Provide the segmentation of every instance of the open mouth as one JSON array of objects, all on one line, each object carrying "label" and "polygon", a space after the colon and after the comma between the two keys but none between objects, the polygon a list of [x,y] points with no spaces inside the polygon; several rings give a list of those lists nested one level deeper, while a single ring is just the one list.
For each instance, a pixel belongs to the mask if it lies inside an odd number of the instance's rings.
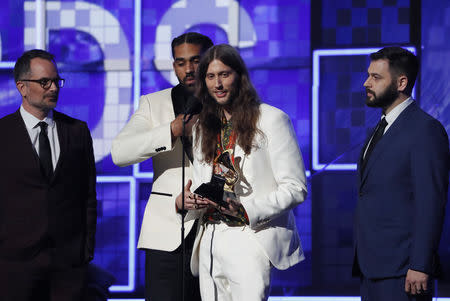
[{"label": "open mouth", "polygon": [[191,77],[187,78],[185,78],[184,82],[187,84],[191,84],[195,82],[195,79]]},{"label": "open mouth", "polygon": [[222,98],[226,96],[227,94],[227,92],[225,91],[216,91],[215,94],[218,98]]},{"label": "open mouth", "polygon": [[372,91],[366,90],[366,95],[369,96],[375,96],[375,95]]}]

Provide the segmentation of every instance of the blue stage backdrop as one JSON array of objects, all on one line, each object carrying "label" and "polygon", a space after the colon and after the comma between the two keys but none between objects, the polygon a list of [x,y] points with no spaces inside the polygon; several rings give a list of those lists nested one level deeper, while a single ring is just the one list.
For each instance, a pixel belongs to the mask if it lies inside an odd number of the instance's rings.
[{"label": "blue stage backdrop", "polygon": [[[11,74],[14,62],[25,49],[44,48],[55,54],[61,75],[67,82],[61,91],[57,110],[88,122],[93,136],[98,175],[97,187],[99,203],[97,246],[94,263],[114,274],[117,282],[111,287],[112,297],[142,297],[144,287],[144,255],[136,247],[142,217],[152,184],[152,165],[150,161],[120,169],[112,163],[110,152],[111,143],[137,106],[139,96],[172,86],[177,82],[172,70],[170,43],[173,38],[187,31],[196,31],[209,35],[215,43],[228,43],[238,48],[250,70],[251,77],[262,100],[287,112],[291,116],[309,175],[309,195],[307,200],[294,210],[307,260],[289,270],[274,272],[272,295],[285,296],[316,295],[357,295],[359,280],[351,278],[353,212],[356,200],[355,171],[356,157],[367,132],[376,122],[379,113],[364,107],[363,85],[368,64],[367,54],[385,45],[398,44],[409,47],[422,57],[422,76],[415,93],[423,107],[443,122],[449,132],[450,127],[449,112],[450,95],[448,54],[450,49],[449,34],[450,5],[448,1],[370,0],[320,1],[298,0],[176,0],[158,1],[143,0],[41,1],[5,0],[0,3],[0,117],[18,110],[21,101]],[[445,231],[442,261],[450,267],[449,238]],[[450,290],[444,286],[444,294],[450,295]]]}]

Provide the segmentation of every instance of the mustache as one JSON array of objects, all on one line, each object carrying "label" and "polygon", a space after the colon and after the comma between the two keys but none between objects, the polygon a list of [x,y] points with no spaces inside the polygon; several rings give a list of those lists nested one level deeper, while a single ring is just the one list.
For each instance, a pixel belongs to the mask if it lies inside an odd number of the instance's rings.
[{"label": "mustache", "polygon": [[195,79],[195,74],[193,73],[190,73],[186,74],[186,75],[184,79],[185,82],[187,79]]},{"label": "mustache", "polygon": [[375,92],[367,88],[365,89],[366,91],[366,93],[370,93],[374,95],[375,95]]},{"label": "mustache", "polygon": [[58,96],[58,93],[49,93],[44,95],[46,96],[44,97],[52,98],[56,98],[57,100]]}]

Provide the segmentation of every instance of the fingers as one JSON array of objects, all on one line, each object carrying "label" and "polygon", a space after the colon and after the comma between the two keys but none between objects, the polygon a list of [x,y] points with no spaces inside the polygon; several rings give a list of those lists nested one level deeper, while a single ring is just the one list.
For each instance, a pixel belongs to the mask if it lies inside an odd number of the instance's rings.
[{"label": "fingers", "polygon": [[410,287],[410,293],[413,295],[417,294],[416,287],[414,284],[411,284]]},{"label": "fingers", "polygon": [[207,199],[204,199],[208,202],[208,206],[211,207],[212,207],[224,214],[226,214],[231,215],[231,212],[226,208],[222,206],[211,200]]},{"label": "fingers", "polygon": [[206,198],[204,200],[207,202],[208,206],[208,207],[213,208],[217,210],[222,213],[226,214],[230,214],[227,211],[227,209],[221,206],[215,202]]},{"label": "fingers", "polygon": [[427,291],[428,289],[427,282],[426,280],[423,284],[422,282],[422,289],[423,291]]},{"label": "fingers", "polygon": [[190,189],[192,185],[192,180],[189,179],[186,185],[185,186],[185,193],[186,191],[190,193]]},{"label": "fingers", "polygon": [[184,203],[182,198],[182,194],[178,195],[176,199],[176,205],[178,209],[191,210],[202,209],[208,206],[208,201],[204,198],[196,194],[191,192],[192,180],[189,179],[186,184],[184,188]]},{"label": "fingers", "polygon": [[178,137],[182,135],[183,116],[183,114],[180,114],[172,121],[170,125],[171,129],[171,132],[174,137]]},{"label": "fingers", "polygon": [[206,199],[208,202],[208,206],[211,207],[212,207],[219,211],[223,214],[232,216],[236,216],[241,205],[239,202],[233,199],[229,198],[228,197],[225,201],[225,202],[229,203],[228,208],[226,208],[208,199]]},{"label": "fingers", "polygon": [[408,274],[405,280],[405,292],[412,295],[417,295],[422,294],[427,291],[428,288],[427,283],[427,278],[425,277],[416,278],[414,274],[411,273],[411,275]]},{"label": "fingers", "polygon": [[411,294],[422,294],[427,291],[427,286],[426,282],[422,283],[423,282],[419,282],[411,286]]},{"label": "fingers", "polygon": [[204,199],[207,201],[208,205],[215,208],[219,210],[220,206],[216,203],[213,201],[206,198]]},{"label": "fingers", "polygon": [[204,208],[208,205],[208,203],[205,199],[198,195],[194,193],[188,193],[185,198],[185,208],[189,210],[203,209]]},{"label": "fingers", "polygon": [[414,284],[408,280],[406,281],[405,282],[405,292],[409,294],[414,295],[419,294],[417,293],[421,292],[421,288],[420,285]]},{"label": "fingers", "polygon": [[[191,136],[192,134],[192,128],[193,126],[196,122],[198,118],[198,115],[192,115],[194,116],[187,115],[187,118],[189,121],[186,125],[185,130],[186,130],[186,134],[187,136]],[[190,120],[189,119],[190,117]]]}]

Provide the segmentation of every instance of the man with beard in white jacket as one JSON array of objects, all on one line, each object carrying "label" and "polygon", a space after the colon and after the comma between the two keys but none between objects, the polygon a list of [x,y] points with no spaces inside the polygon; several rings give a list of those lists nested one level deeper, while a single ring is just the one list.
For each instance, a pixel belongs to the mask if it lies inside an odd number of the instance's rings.
[{"label": "man with beard in white jacket", "polygon": [[[181,224],[175,208],[175,198],[179,193],[182,174],[182,143],[186,144],[186,175],[186,179],[191,176],[190,165],[191,144],[189,139],[181,139],[182,133],[182,126],[186,102],[194,90],[195,74],[201,55],[212,45],[212,41],[206,36],[193,32],[188,32],[172,40],[173,67],[180,84],[174,87],[150,94],[141,97],[139,107],[127,124],[113,141],[111,154],[114,163],[120,166],[127,166],[152,158],[154,176],[151,194],[145,210],[139,239],[138,248],[146,251],[145,278],[146,300],[157,301],[181,301],[182,288],[181,277],[182,261],[181,238]],[[185,274],[185,301],[199,301],[198,284],[198,279],[192,276],[188,267]],[[196,228],[193,220],[186,223],[185,242],[187,258],[190,258]],[[195,117],[185,126],[189,135]]]}]

